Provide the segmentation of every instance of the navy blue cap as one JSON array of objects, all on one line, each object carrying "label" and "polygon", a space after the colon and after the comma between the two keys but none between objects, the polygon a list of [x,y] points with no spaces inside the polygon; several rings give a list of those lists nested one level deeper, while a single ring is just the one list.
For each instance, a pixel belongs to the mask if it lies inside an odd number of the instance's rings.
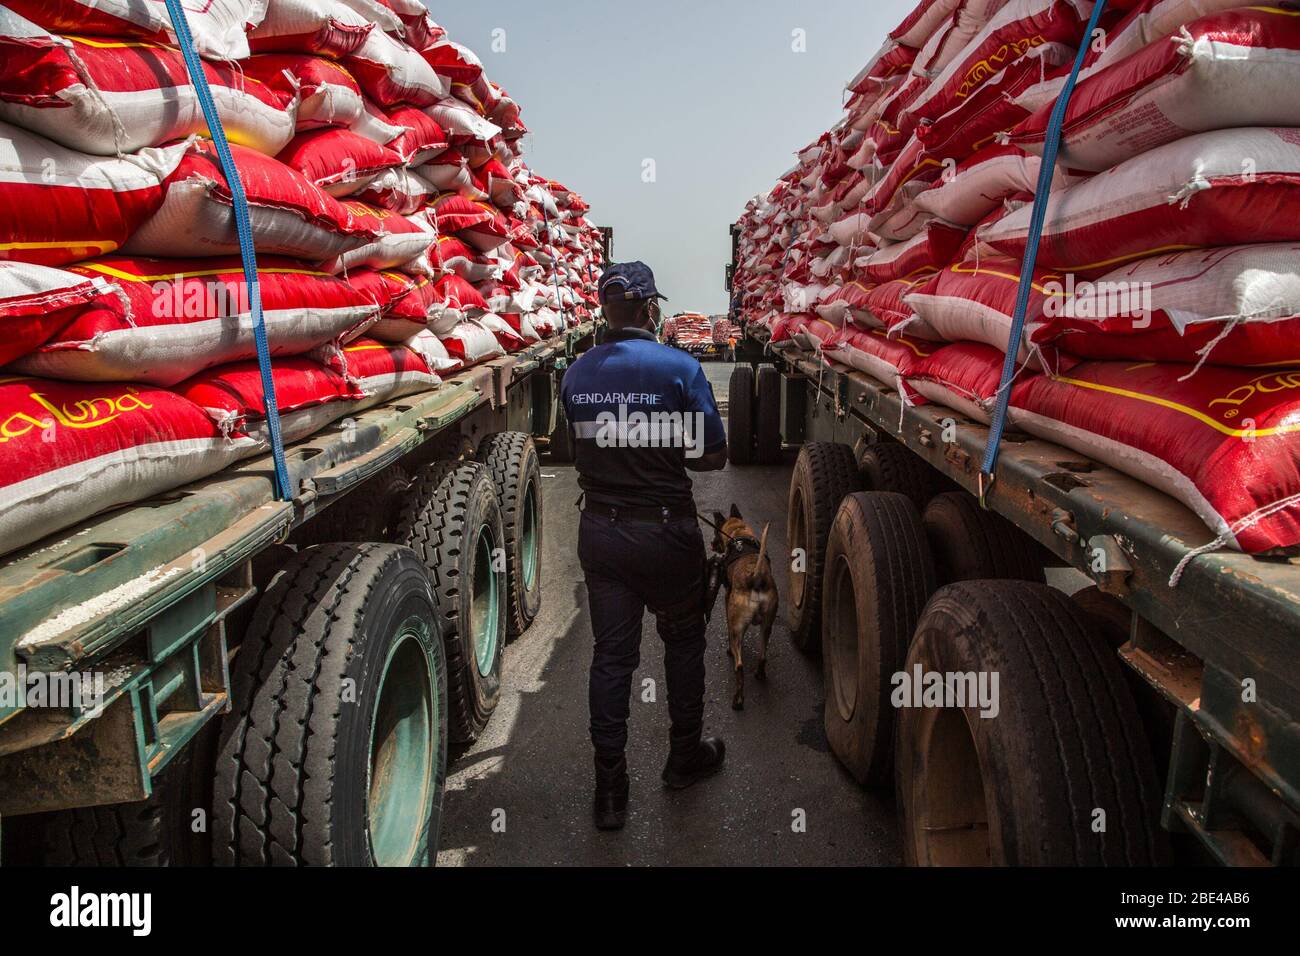
[{"label": "navy blue cap", "polygon": [[666,299],[657,290],[653,272],[645,263],[638,261],[611,264],[604,270],[598,285],[599,300],[603,304],[611,300],[638,300],[652,298]]}]

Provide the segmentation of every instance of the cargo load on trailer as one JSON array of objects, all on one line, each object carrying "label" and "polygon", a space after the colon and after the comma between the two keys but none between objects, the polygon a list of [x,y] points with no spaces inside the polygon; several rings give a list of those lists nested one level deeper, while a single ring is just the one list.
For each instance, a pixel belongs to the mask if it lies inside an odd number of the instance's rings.
[{"label": "cargo load on trailer", "polygon": [[283,0],[182,4],[239,181],[229,182],[165,3],[10,3],[0,16],[0,373],[5,391],[0,460],[13,492],[4,525],[4,550],[16,549],[91,515],[176,488],[267,450],[270,433],[255,331],[258,323],[240,255],[238,195],[246,197],[260,286],[261,314],[285,440],[295,440],[373,405],[432,388],[461,369],[553,339],[593,318],[604,240],[580,194],[533,171],[524,160],[519,105],[491,80],[474,52],[452,41],[419,3],[360,0]]},{"label": "cargo load on trailer", "polygon": [[[1300,222],[1291,212],[1300,198],[1300,113],[1292,93],[1300,83],[1300,9],[1187,0],[1154,0],[1106,5],[1094,36],[1084,36],[1095,5],[1087,0],[923,2],[849,84],[844,115],[835,126],[796,154],[798,162],[768,192],[752,200],[737,223],[732,315],[773,342],[789,340],[898,388],[906,401],[942,403],[989,424],[1000,394],[1009,398],[1009,423],[1141,479],[1186,504],[1213,532],[1217,544],[1257,554],[1300,548],[1300,426],[1291,406],[1300,354]],[[1032,219],[1052,113],[1082,46],[1081,69],[1066,109],[1040,236]],[[1015,322],[1024,258],[1031,245],[1037,254],[1022,323]],[[1010,351],[1015,375],[1004,383],[1003,365]]]}]

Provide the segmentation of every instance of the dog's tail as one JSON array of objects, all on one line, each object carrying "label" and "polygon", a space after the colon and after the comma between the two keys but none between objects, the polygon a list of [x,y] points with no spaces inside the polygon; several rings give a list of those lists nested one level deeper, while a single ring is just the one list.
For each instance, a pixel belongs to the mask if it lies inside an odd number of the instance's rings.
[{"label": "dog's tail", "polygon": [[764,567],[767,562],[766,548],[770,522],[764,525],[760,540],[760,549],[758,553],[758,558],[749,582],[750,590],[755,589],[771,579],[770,565]]}]

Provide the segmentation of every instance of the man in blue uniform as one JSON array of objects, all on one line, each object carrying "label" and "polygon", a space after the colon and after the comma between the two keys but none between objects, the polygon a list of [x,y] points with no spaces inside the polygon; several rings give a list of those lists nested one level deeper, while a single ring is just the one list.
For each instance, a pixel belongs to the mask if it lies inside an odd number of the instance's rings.
[{"label": "man in blue uniform", "polygon": [[662,776],[668,786],[681,789],[718,770],[725,748],[721,739],[703,737],[705,552],[687,472],[725,468],[727,454],[725,432],[709,382],[696,358],[656,341],[660,296],[651,270],[641,262],[610,265],[599,282],[599,296],[609,328],[602,343],[581,356],[564,375],[562,396],[575,443],[575,462],[584,503],[579,532],[579,558],[584,571],[595,644],[589,685],[590,731],[595,753],[595,825],[602,830],[623,828],[629,788],[625,753],[632,678],[639,661],[643,614],[647,608],[656,616],[658,634],[664,643],[668,706],[671,724],[669,757]]}]

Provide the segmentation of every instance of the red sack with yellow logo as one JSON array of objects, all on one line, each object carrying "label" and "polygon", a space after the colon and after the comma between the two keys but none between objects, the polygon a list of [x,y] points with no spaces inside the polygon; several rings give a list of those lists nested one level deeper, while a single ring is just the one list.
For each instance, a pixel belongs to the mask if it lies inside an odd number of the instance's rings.
[{"label": "red sack with yellow logo", "polygon": [[[83,153],[111,157],[209,132],[208,126],[181,52],[170,46],[145,42],[58,36],[47,34],[12,36],[0,25],[0,114],[4,120]],[[231,141],[273,156],[293,137],[297,98],[249,81],[236,64],[202,63],[213,104]]]},{"label": "red sack with yellow logo", "polygon": [[919,96],[905,110],[912,123],[936,120],[972,96],[985,84],[999,78],[1003,71],[1035,48],[1053,42],[1076,44],[1084,31],[1092,6],[1090,0],[1012,0],[991,17],[980,32],[950,61]]},{"label": "red sack with yellow logo", "polygon": [[0,492],[6,505],[0,511],[0,548],[9,552],[105,510],[144,499],[211,475],[258,449],[249,438],[226,438],[203,410],[185,398],[163,389],[135,385],[70,383],[23,376],[0,377]]},{"label": "red sack with yellow logo", "polygon": [[1205,366],[1188,379],[1192,366],[1180,364],[1131,364],[1114,362],[1087,362],[1058,377],[1035,376],[1014,386],[1011,402],[1011,419],[1026,432],[1069,448],[1141,480],[1189,506],[1211,529],[1223,544],[1252,554],[1300,546],[1300,365],[1293,364],[1268,370]]}]

